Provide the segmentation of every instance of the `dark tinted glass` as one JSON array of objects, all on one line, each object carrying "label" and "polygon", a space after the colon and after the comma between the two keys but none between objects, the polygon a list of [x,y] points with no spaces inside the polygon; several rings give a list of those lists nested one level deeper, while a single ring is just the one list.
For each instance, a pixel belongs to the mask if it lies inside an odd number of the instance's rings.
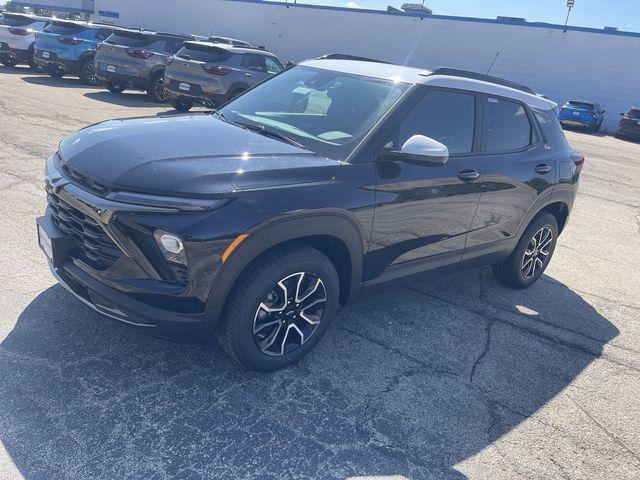
[{"label": "dark tinted glass", "polygon": [[572,106],[576,108],[588,110],[592,110],[594,109],[594,105],[590,103],[577,101],[569,101],[568,103]]},{"label": "dark tinted glass", "polygon": [[267,71],[265,60],[264,56],[255,54],[244,54],[242,61],[242,66],[251,69],[261,71]]},{"label": "dark tinted glass", "polygon": [[112,30],[106,29],[99,29],[96,33],[96,39],[100,40],[104,40],[110,36],[112,32]]},{"label": "dark tinted glass", "polygon": [[77,34],[86,30],[86,28],[78,25],[70,24],[49,24],[44,30],[44,32],[61,35],[68,35]]},{"label": "dark tinted glass", "polygon": [[514,150],[524,148],[532,143],[532,129],[525,110],[521,104],[506,100],[489,97],[485,101],[485,121],[484,125],[485,131],[485,149],[490,152]]},{"label": "dark tinted glass", "polygon": [[154,42],[155,36],[151,35],[147,35],[134,33],[127,33],[121,32],[119,33],[115,33],[108,37],[105,43],[116,45],[119,45],[131,47],[144,47],[149,45]]},{"label": "dark tinted glass", "polygon": [[29,25],[35,22],[27,18],[10,18],[0,17],[0,25],[8,26],[12,27],[25,26]]},{"label": "dark tinted glass", "polygon": [[541,112],[543,111],[535,111],[534,114],[549,146],[555,149],[566,148],[569,146],[555,111]]},{"label": "dark tinted glass", "polygon": [[631,109],[627,114],[628,117],[636,119],[640,119],[640,110]]},{"label": "dark tinted glass", "polygon": [[176,55],[176,57],[188,60],[192,60],[210,63],[216,63],[223,62],[229,59],[232,55],[231,53],[222,49],[216,49],[212,48],[208,49],[204,48],[198,48],[194,46],[189,47],[185,46]]},{"label": "dark tinted glass", "polygon": [[473,145],[475,118],[475,96],[470,94],[440,91],[432,91],[427,94],[401,124],[399,128],[399,148],[413,135],[422,135],[430,137],[447,146],[451,154],[471,153]]}]

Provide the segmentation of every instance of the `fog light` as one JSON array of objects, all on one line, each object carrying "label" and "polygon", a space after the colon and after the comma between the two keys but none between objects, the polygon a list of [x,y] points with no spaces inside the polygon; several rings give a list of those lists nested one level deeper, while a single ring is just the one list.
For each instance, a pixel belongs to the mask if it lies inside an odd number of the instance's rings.
[{"label": "fog light", "polygon": [[179,236],[160,230],[156,230],[154,233],[154,237],[163,255],[168,261],[181,264],[186,265],[186,257],[182,240]]}]

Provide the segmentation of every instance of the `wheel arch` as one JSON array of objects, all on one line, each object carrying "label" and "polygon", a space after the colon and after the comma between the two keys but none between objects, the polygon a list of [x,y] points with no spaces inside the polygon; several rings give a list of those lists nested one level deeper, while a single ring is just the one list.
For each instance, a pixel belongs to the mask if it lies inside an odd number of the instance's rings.
[{"label": "wheel arch", "polygon": [[207,303],[207,309],[215,323],[221,314],[231,290],[244,270],[258,258],[290,243],[303,243],[318,249],[330,259],[336,268],[340,279],[340,303],[345,305],[356,300],[360,294],[362,286],[362,264],[364,256],[364,239],[358,222],[347,213],[322,213],[296,214],[294,218],[275,219],[250,230],[247,237],[242,241],[223,264],[211,290]]},{"label": "wheel arch", "polygon": [[78,59],[80,64],[84,63],[88,60],[92,60],[96,57],[96,53],[97,52],[88,50],[88,51],[83,52]]},{"label": "wheel arch", "polygon": [[154,79],[153,78],[159,74],[165,75],[164,74],[165,70],[165,66],[161,65],[155,65],[150,71],[148,77],[150,81]]}]

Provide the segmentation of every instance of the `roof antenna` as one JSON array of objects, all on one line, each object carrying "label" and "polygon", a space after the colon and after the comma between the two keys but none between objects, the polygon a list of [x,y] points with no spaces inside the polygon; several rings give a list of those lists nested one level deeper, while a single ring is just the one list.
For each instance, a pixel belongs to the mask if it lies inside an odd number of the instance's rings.
[{"label": "roof antenna", "polygon": [[500,54],[500,52],[498,51],[495,56],[489,68],[486,73],[488,76],[491,71],[497,59]]},{"label": "roof antenna", "polygon": [[143,31],[142,30],[139,18],[137,17],[136,16],[136,20],[138,27],[139,31]]}]

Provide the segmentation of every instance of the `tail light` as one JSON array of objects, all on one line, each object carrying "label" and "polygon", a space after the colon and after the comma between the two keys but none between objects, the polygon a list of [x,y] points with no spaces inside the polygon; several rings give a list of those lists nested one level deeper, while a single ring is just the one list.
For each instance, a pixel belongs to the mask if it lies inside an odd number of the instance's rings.
[{"label": "tail light", "polygon": [[10,33],[15,35],[26,36],[30,34],[32,32],[31,31],[27,29],[17,28],[10,28],[9,31]]},{"label": "tail light", "polygon": [[204,65],[203,68],[207,73],[222,76],[229,74],[232,70],[232,69],[227,67],[216,65],[215,66],[211,65]]},{"label": "tail light", "polygon": [[59,37],[58,39],[61,43],[65,44],[76,45],[82,42],[82,40],[78,38],[72,37]]},{"label": "tail light", "polygon": [[174,58],[172,57],[166,57],[165,60],[165,65],[169,66],[170,65],[174,62]]},{"label": "tail light", "polygon": [[135,58],[146,59],[152,56],[153,54],[154,53],[148,51],[135,49],[127,49],[126,52],[128,55]]},{"label": "tail light", "polygon": [[584,155],[574,151],[572,152],[571,153],[571,158],[574,163],[576,167],[576,170],[579,174],[582,170],[584,165],[585,160],[585,156]]}]

